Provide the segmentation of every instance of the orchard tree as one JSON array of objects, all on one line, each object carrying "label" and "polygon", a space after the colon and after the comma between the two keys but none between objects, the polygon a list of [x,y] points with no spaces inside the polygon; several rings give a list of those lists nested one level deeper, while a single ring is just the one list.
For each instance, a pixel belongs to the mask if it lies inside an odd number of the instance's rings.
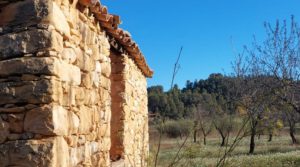
[{"label": "orchard tree", "polygon": [[193,131],[195,132],[193,134],[194,138],[194,142],[197,142],[197,137],[199,132],[201,132],[203,136],[203,142],[205,146],[207,143],[206,137],[212,132],[213,128],[212,111],[210,110],[212,105],[214,105],[214,100],[210,94],[206,93],[203,93],[205,94],[202,94],[202,103],[197,106],[197,110],[195,114],[194,127]]},{"label": "orchard tree", "polygon": [[255,149],[255,136],[260,133],[258,132],[259,128],[259,125],[263,118],[265,111],[272,105],[272,101],[271,94],[272,91],[268,85],[272,84],[272,77],[264,75],[262,67],[258,60],[254,55],[245,53],[247,54],[239,54],[233,65],[235,80],[234,78],[233,84],[232,95],[236,102],[235,102],[238,109],[247,115],[249,119],[249,127],[250,139],[249,154],[253,154]]}]

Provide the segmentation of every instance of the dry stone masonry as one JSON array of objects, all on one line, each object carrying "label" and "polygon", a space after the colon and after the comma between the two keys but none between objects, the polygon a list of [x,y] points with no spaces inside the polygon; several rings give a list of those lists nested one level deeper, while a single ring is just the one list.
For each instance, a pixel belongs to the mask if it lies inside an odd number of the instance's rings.
[{"label": "dry stone masonry", "polygon": [[153,73],[147,64],[139,48],[128,33],[117,26],[121,23],[119,16],[109,14],[106,7],[96,0],[0,0],[0,167],[16,166],[21,167],[105,167],[114,166],[125,167],[147,167],[148,145],[147,86],[146,77],[152,77]]}]

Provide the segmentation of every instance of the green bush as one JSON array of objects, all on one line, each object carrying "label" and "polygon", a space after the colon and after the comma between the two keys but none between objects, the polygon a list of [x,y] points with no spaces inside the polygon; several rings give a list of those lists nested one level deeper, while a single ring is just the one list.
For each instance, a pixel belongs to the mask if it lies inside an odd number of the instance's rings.
[{"label": "green bush", "polygon": [[157,126],[157,129],[163,133],[164,134],[171,138],[176,138],[185,136],[189,134],[192,128],[192,121],[186,120],[176,120],[178,121],[173,120],[169,120],[162,124],[162,126]]}]

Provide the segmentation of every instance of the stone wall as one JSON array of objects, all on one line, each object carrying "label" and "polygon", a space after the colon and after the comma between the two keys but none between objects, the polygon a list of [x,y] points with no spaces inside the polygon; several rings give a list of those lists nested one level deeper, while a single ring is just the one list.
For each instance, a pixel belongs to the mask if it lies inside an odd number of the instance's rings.
[{"label": "stone wall", "polygon": [[111,157],[114,161],[123,158],[128,166],[146,166],[149,148],[148,147],[148,119],[147,115],[148,111],[147,106],[147,86],[146,79],[133,61],[125,54],[121,55],[114,53],[111,54],[112,68],[112,120],[111,126],[112,142]]},{"label": "stone wall", "polygon": [[95,166],[106,167],[111,166],[111,161],[123,162],[121,166],[132,167],[146,166],[146,161],[148,154],[148,131],[146,79],[144,73],[140,68],[144,62],[143,57],[139,65],[127,54],[123,54],[119,51],[112,51],[110,38],[94,16],[89,8],[79,4],[77,0],[2,0],[0,4],[0,167],[13,166],[31,167],[36,166],[62,167],[81,166]]},{"label": "stone wall", "polygon": [[147,89],[147,84],[146,79],[141,72],[137,67],[133,61],[125,55],[124,60],[125,64],[124,77],[125,83],[124,102],[123,106],[125,115],[124,133],[125,157],[125,163],[130,164],[134,167],[135,166],[146,166],[146,162],[148,155],[148,145],[149,141],[148,130],[148,112]]}]

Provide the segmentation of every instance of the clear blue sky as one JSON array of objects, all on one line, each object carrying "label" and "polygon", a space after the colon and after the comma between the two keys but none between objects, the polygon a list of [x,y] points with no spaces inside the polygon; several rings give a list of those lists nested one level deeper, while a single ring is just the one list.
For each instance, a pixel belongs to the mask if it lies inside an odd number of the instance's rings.
[{"label": "clear blue sky", "polygon": [[250,44],[254,35],[259,39],[263,39],[264,35],[264,30],[263,25],[264,21],[275,23],[276,19],[290,19],[291,14],[295,16],[297,21],[300,23],[300,0],[186,0],[182,1],[176,0],[101,0],[102,4],[108,6],[110,13],[120,15],[123,22],[121,27],[129,31],[142,50],[150,66],[155,72],[154,77],[148,80],[149,86],[156,85],[162,85],[168,90],[170,86],[172,72],[175,60],[179,52],[180,46],[184,47],[180,63],[181,67],[175,81],[182,88],[185,84],[186,80],[202,79],[207,78],[211,73],[222,72],[231,73],[231,67],[230,62],[234,60],[234,47],[238,50],[245,44]]}]

